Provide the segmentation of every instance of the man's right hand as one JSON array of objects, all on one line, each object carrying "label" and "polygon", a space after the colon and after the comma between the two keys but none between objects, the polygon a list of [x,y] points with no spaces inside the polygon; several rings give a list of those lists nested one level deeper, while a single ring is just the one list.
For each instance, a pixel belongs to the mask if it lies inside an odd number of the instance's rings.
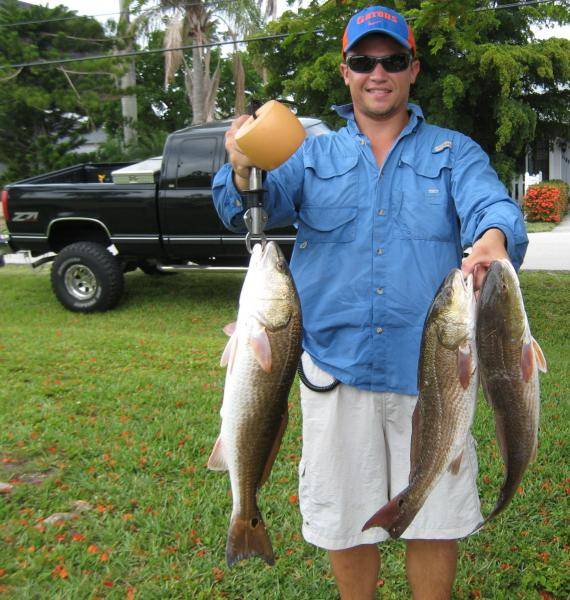
[{"label": "man's right hand", "polygon": [[249,180],[250,168],[254,165],[246,155],[240,149],[235,140],[235,135],[240,128],[248,119],[250,115],[242,115],[233,121],[231,128],[225,133],[225,146],[234,174],[234,183],[239,191],[244,191],[248,189],[249,185]]}]

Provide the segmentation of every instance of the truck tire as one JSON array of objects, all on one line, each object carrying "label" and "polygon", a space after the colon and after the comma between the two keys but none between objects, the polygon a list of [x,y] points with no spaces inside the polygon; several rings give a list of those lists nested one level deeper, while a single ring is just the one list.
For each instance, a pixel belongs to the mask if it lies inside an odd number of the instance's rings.
[{"label": "truck tire", "polygon": [[63,306],[72,311],[85,313],[108,310],[114,307],[120,299],[123,291],[124,281],[122,267],[119,261],[100,244],[92,242],[78,242],[66,246],[57,256],[52,266],[51,277],[52,288],[56,296]]}]

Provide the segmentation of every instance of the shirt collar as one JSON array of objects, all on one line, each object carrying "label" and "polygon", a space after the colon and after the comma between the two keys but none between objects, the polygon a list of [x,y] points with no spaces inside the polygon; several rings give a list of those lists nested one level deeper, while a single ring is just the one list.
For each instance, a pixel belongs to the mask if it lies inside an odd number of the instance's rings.
[{"label": "shirt collar", "polygon": [[[341,105],[333,105],[331,108],[336,111],[339,116],[347,120],[347,129],[351,136],[362,135],[356,122],[352,103]],[[408,103],[408,110],[410,114],[410,119],[403,131],[402,130],[401,136],[413,131],[419,123],[421,121],[425,120],[422,110],[418,105],[412,103]]]}]

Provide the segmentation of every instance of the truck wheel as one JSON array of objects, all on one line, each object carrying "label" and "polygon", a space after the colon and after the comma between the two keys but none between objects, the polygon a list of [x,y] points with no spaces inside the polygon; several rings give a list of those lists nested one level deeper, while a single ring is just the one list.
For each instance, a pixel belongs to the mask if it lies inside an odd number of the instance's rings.
[{"label": "truck wheel", "polygon": [[109,310],[117,304],[122,294],[124,283],[121,263],[101,245],[93,242],[78,242],[66,246],[57,256],[53,264],[51,274],[52,288],[56,296],[63,306],[72,311],[84,313]]}]

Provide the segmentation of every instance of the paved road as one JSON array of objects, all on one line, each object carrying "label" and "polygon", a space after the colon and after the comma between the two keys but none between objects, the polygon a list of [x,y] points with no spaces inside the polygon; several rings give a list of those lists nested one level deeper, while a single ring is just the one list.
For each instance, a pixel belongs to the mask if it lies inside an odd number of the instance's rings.
[{"label": "paved road", "polygon": [[534,233],[528,234],[529,240],[529,244],[522,268],[524,270],[559,270],[570,271],[570,215],[568,215],[557,227],[550,232],[542,233]]}]

